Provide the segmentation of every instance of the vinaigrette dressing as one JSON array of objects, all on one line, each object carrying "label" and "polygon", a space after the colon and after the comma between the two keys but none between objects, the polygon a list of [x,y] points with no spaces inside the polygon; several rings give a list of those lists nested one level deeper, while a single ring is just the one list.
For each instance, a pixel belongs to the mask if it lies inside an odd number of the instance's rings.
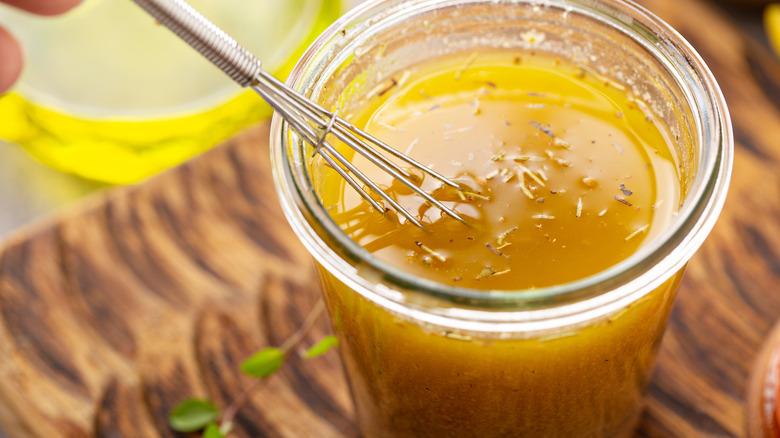
[{"label": "vinaigrette dressing", "polygon": [[[443,189],[430,177],[419,184],[468,219],[469,227],[449,218],[357,157],[352,160],[408,209],[418,214],[428,231],[403,223],[391,212],[383,216],[372,209],[331,169],[313,162],[314,180],[331,217],[346,233],[379,258],[410,273],[443,283],[482,290],[514,290],[561,284],[592,275],[622,261],[664,229],[680,206],[682,175],[670,150],[671,136],[626,88],[570,63],[543,56],[505,52],[483,52],[441,59],[399,74],[374,89],[356,111],[343,110],[345,117],[426,165],[462,183],[468,190]],[[423,325],[375,304],[321,266],[323,294],[336,333],[340,335],[340,351],[350,383],[362,435],[373,437],[515,436],[542,437],[630,437],[642,408],[642,397],[683,270],[626,307],[601,319],[549,331],[476,334],[443,327]]]},{"label": "vinaigrette dressing", "polygon": [[445,189],[431,177],[420,185],[466,218],[471,226],[465,226],[432,207],[359,156],[352,160],[426,225],[426,232],[392,215],[379,215],[330,169],[323,169],[321,195],[333,218],[349,236],[383,260],[413,274],[448,284],[477,289],[522,289],[556,285],[587,277],[623,261],[668,224],[680,203],[680,177],[669,147],[669,133],[655,122],[643,102],[635,99],[621,86],[579,66],[548,57],[500,52],[440,59],[393,78],[387,86],[377,88],[368,102],[346,117],[395,148],[466,186],[466,190]]}]

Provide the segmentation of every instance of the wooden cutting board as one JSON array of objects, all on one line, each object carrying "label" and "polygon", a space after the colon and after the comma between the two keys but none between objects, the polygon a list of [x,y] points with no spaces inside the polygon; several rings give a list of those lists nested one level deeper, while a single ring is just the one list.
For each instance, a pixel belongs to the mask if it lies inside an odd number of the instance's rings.
[{"label": "wooden cutting board", "polygon": [[[277,345],[299,326],[318,295],[309,258],[283,218],[272,186],[267,148],[267,126],[258,126],[188,163],[140,185],[106,192],[73,209],[18,233],[0,247],[0,427],[12,437],[176,437],[166,424],[168,412],[179,400],[191,396],[209,397],[221,405],[236,398],[251,381],[238,371],[238,363],[261,346]],[[638,436],[653,437],[743,436],[744,398],[751,365],[767,332],[780,315],[780,73],[770,54],[753,43],[721,10],[699,0],[650,0],[644,4],[678,29],[700,51],[722,85],[733,116],[737,145],[733,183],[724,213],[708,241],[690,263],[661,351]],[[306,362],[294,360],[270,380],[237,418],[237,436],[300,437],[356,436],[352,410],[337,354]],[[328,330],[321,320],[310,337],[315,340]]]}]

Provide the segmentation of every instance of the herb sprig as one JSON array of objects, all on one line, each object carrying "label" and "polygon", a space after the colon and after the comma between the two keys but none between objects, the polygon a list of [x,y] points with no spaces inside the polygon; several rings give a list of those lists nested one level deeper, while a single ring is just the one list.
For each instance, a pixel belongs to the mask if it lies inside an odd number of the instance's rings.
[{"label": "herb sprig", "polygon": [[240,409],[250,402],[254,393],[264,385],[268,377],[272,376],[283,366],[290,354],[295,351],[304,359],[319,357],[338,345],[337,337],[329,334],[315,344],[304,349],[300,348],[302,342],[324,311],[324,303],[321,297],[307,316],[300,328],[288,338],[278,347],[265,347],[242,362],[240,368],[244,374],[258,379],[222,411],[212,401],[198,398],[188,398],[177,404],[169,414],[168,423],[173,430],[186,433],[202,431],[202,438],[224,438],[233,430],[233,420]]}]

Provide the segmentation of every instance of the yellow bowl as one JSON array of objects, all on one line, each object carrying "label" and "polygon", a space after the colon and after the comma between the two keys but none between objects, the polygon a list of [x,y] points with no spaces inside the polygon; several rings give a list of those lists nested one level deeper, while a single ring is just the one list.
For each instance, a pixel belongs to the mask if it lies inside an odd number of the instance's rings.
[{"label": "yellow bowl", "polygon": [[[32,156],[48,166],[89,179],[112,183],[132,183],[179,163],[223,141],[240,129],[270,116],[271,109],[253,92],[242,90],[221,72],[130,2],[117,2],[110,0],[86,0],[81,6],[62,17],[46,18],[31,16],[0,5],[0,21],[26,44],[28,63],[16,91],[0,97],[0,138],[22,145]],[[275,0],[260,2],[237,0],[191,0],[191,4],[229,33],[264,62],[264,69],[284,78],[305,46],[342,12],[341,0]]]}]

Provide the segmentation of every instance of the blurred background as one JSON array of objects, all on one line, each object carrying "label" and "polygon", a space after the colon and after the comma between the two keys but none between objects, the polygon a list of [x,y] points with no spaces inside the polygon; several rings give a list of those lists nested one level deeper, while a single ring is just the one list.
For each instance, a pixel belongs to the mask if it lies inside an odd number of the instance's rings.
[{"label": "blurred background", "polygon": [[[179,163],[219,143],[244,128],[269,117],[270,111],[257,96],[246,93],[129,1],[89,0],[64,16],[42,18],[0,4],[0,22],[25,43],[29,62],[15,90],[0,97],[0,238],[85,197],[118,184],[133,184]],[[283,79],[308,43],[325,27],[360,0],[193,0],[192,4],[258,56],[267,70]],[[760,45],[771,47],[773,39],[780,47],[780,6],[761,0],[721,0],[713,6],[722,9]]]},{"label": "blurred background", "polygon": [[[0,3],[0,23],[24,44],[27,60],[22,76],[14,89],[0,97],[0,239],[19,228],[95,192],[116,185],[136,183],[184,161],[224,141],[238,131],[270,117],[271,111],[254,92],[243,90],[130,1],[85,0],[77,8],[59,17],[39,17]],[[324,29],[357,1],[343,0],[189,0],[192,5],[262,60],[264,69],[284,79],[304,49]]]},{"label": "blurred background", "polygon": [[[238,131],[268,118],[271,113],[259,97],[243,92],[206,61],[160,26],[129,0],[85,0],[81,6],[64,16],[43,18],[26,14],[0,3],[0,25],[7,27],[27,46],[28,66],[14,91],[0,96],[0,241],[34,223],[51,216],[105,190],[142,181],[222,142]],[[284,79],[295,60],[317,33],[360,0],[190,0],[203,13],[262,59],[267,70]],[[777,105],[780,95],[780,0],[710,0],[709,4],[738,26],[747,40],[747,60],[763,90]],[[654,0],[652,10],[661,16],[681,6],[674,0]],[[768,295],[758,279],[735,295],[754,291],[754,297]],[[774,51],[774,57],[751,56],[751,47]],[[678,384],[674,381],[666,381],[667,388]],[[754,276],[754,271],[745,271],[744,276]]]}]

